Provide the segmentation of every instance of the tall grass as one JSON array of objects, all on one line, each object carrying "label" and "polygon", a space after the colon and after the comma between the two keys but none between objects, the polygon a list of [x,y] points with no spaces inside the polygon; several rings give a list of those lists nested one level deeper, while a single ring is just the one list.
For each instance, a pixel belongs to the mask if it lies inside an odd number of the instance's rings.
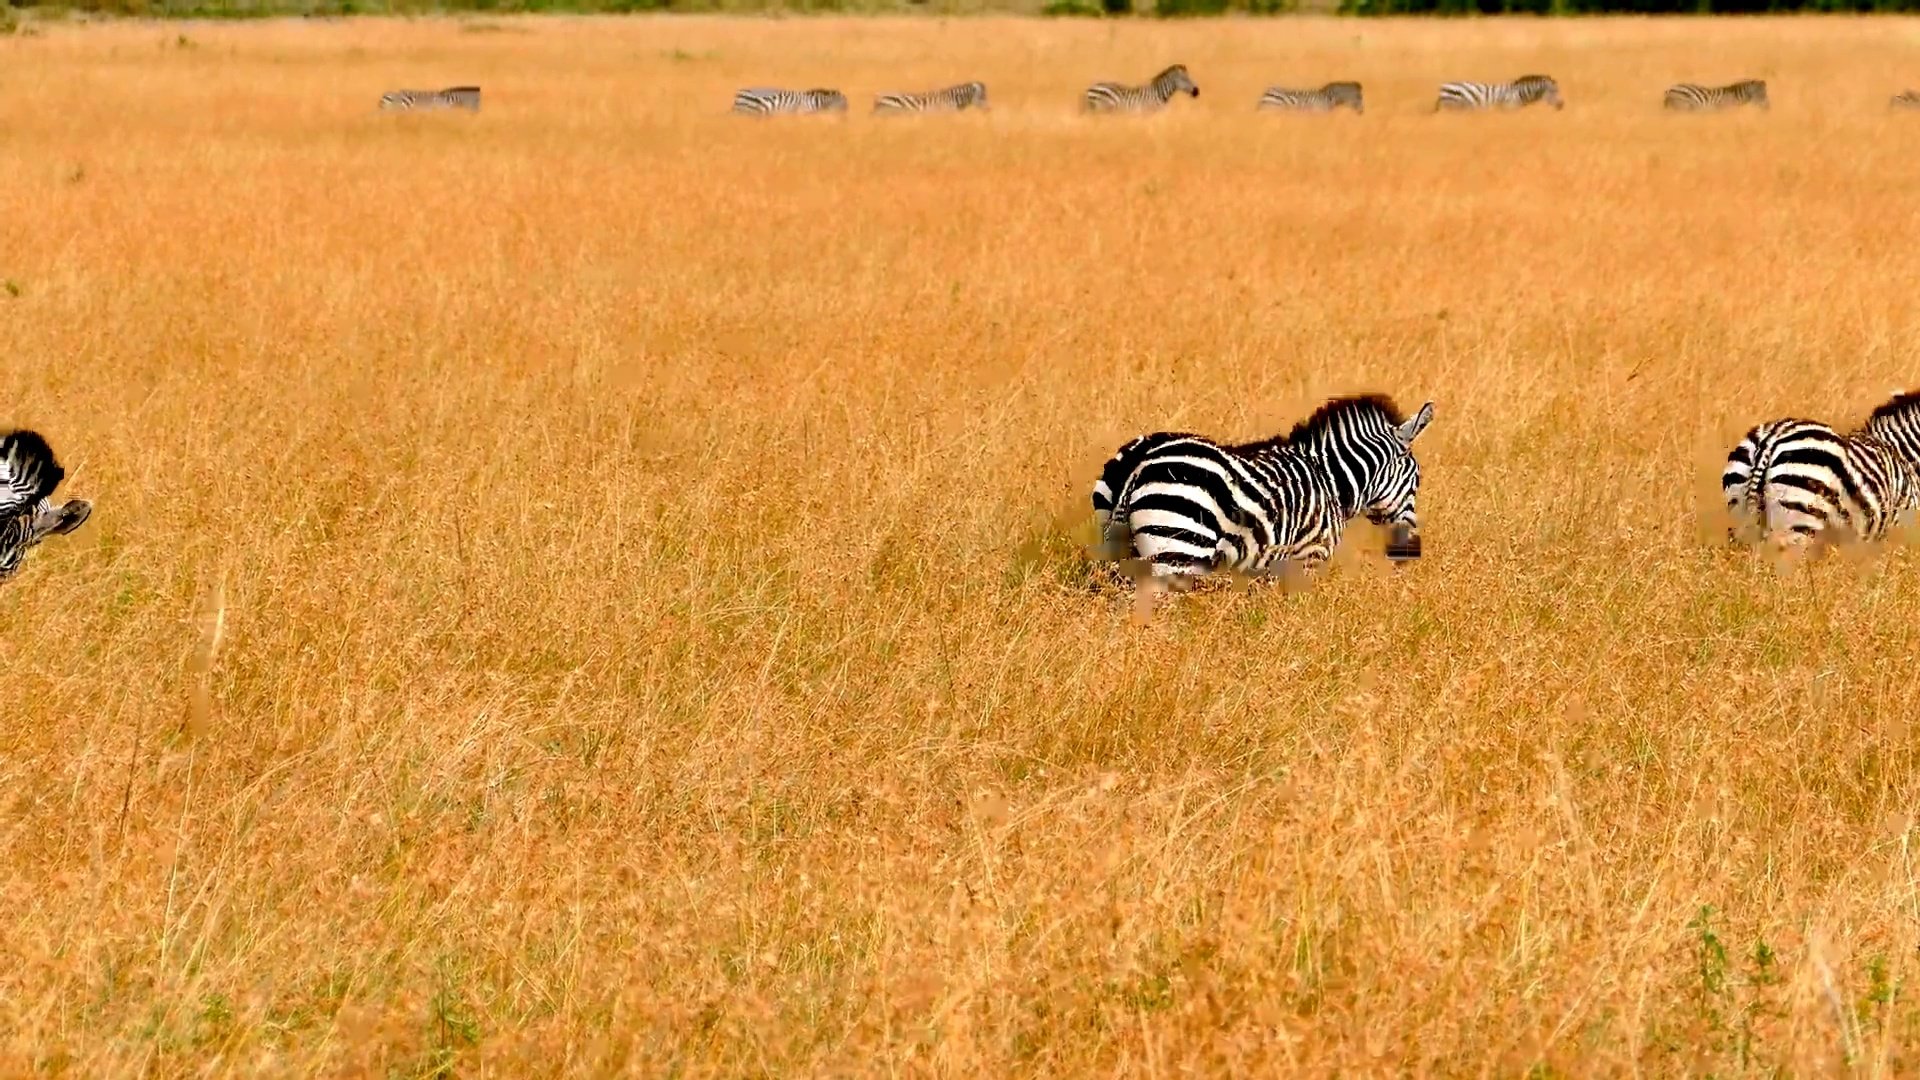
[{"label": "tall grass", "polygon": [[[6,1072],[282,1075],[1260,1073],[1907,1073],[1916,1066],[1914,829],[1920,566],[1910,550],[1783,570],[1718,548],[1712,477],[1745,424],[1787,412],[1852,422],[1891,389],[1916,383],[1920,126],[1884,114],[1920,29],[1899,21],[1079,25],[1029,22],[643,20],[299,25],[61,28],[0,42],[2,421],[45,431],[95,515],[0,590],[1,1024]],[[1285,426],[1326,395],[1368,388],[1439,405],[1421,447],[1426,558],[1401,571],[1355,556],[1314,591],[1197,594],[1134,627],[1126,601],[1082,589],[1087,485],[1120,440],[1164,426],[1251,437]],[[1146,122],[1079,118],[1081,86],[1187,62],[1204,94]],[[1439,80],[1555,74],[1565,113],[1427,116]],[[857,102],[846,120],[753,123],[724,115],[733,88],[839,86]],[[996,111],[922,123],[865,117],[872,92],[986,79]],[[1679,118],[1657,108],[1668,83],[1769,78],[1771,114]],[[1292,120],[1252,114],[1261,86],[1362,79],[1367,115]],[[487,94],[479,116],[377,116],[382,90],[474,82]]]}]

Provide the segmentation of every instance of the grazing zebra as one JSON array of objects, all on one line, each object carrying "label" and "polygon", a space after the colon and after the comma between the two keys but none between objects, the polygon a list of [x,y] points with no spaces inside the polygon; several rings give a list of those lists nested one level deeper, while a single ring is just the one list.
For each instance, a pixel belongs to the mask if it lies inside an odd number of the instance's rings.
[{"label": "grazing zebra", "polygon": [[1730,454],[1722,476],[1723,493],[1734,524],[1729,530],[1730,541],[1777,541],[1795,547],[1846,539],[1874,542],[1897,524],[1910,521],[1920,509],[1920,392],[1900,394],[1876,409],[1859,431],[1843,436],[1823,423],[1789,418],[1759,425],[1748,432]]},{"label": "grazing zebra", "polygon": [[1263,92],[1256,109],[1308,112],[1330,112],[1342,107],[1349,107],[1358,114],[1363,112],[1362,86],[1356,81],[1331,82],[1316,90],[1269,87]]},{"label": "grazing zebra", "polygon": [[1367,395],[1332,399],[1282,437],[1230,447],[1190,433],[1163,432],[1132,439],[1105,466],[1091,496],[1105,560],[1137,559],[1153,587],[1185,591],[1204,575],[1222,569],[1253,576],[1275,575],[1294,568],[1313,574],[1331,557],[1347,522],[1360,514],[1391,531],[1386,553],[1395,560],[1415,559],[1421,554],[1415,500],[1421,472],[1409,446],[1433,418],[1431,401],[1409,421],[1385,395]]},{"label": "grazing zebra", "polygon": [[27,429],[0,433],[0,582],[16,574],[27,551],[48,536],[72,532],[88,518],[92,506],[83,500],[71,500],[56,508],[50,498],[65,476],[43,436]]},{"label": "grazing zebra", "polygon": [[732,108],[733,113],[758,116],[846,112],[848,107],[847,99],[840,91],[832,89],[814,89],[799,91],[768,88],[751,88],[737,91]]},{"label": "grazing zebra", "polygon": [[379,110],[384,111],[407,111],[453,109],[464,109],[476,112],[480,109],[481,89],[476,86],[461,86],[438,91],[398,90],[383,94],[379,102]]},{"label": "grazing zebra", "polygon": [[1714,111],[1751,104],[1765,110],[1770,108],[1765,81],[1748,79],[1721,87],[1709,87],[1692,84],[1679,84],[1668,89],[1663,96],[1663,107],[1668,110],[1685,111]]},{"label": "grazing zebra", "polygon": [[923,113],[962,111],[969,108],[988,110],[987,93],[984,82],[974,81],[940,90],[924,93],[886,93],[876,96],[874,112],[878,114]]},{"label": "grazing zebra", "polygon": [[1889,104],[1891,108],[1920,110],[1920,91],[1909,89],[1892,97]]},{"label": "grazing zebra", "polygon": [[1147,86],[1129,86],[1111,82],[1097,83],[1087,89],[1084,96],[1084,110],[1090,112],[1152,112],[1161,110],[1176,93],[1184,92],[1197,99],[1199,92],[1184,64],[1176,64],[1160,72]]},{"label": "grazing zebra", "polygon": [[1434,111],[1473,111],[1521,108],[1543,100],[1557,110],[1564,108],[1556,81],[1544,75],[1525,75],[1509,83],[1452,82],[1441,85]]}]

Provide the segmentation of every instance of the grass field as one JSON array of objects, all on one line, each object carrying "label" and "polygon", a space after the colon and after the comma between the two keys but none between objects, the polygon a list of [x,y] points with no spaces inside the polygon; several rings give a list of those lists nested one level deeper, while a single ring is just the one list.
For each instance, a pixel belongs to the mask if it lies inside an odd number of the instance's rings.
[{"label": "grass field", "polygon": [[[1713,476],[1747,423],[1788,412],[1853,423],[1893,389],[1920,384],[1920,117],[1888,116],[1886,96],[1919,80],[1920,22],[1872,20],[1078,23],[553,18],[549,21],[75,26],[0,41],[0,421],[44,430],[95,516],[0,589],[0,1072],[81,1075],[725,1075],[1910,1073],[1920,1067],[1915,840],[1920,553],[1782,568],[1718,548]],[[1398,571],[1359,550],[1313,591],[1195,594],[1134,626],[1125,599],[1086,591],[1087,487],[1122,439],[1167,426],[1252,438],[1291,423],[1327,395],[1376,388],[1438,409],[1420,450],[1425,559]],[[1488,118],[1426,116],[1439,80],[1556,74],[1568,109]],[[1203,93],[1150,120],[1078,117],[1080,87],[1186,61]],[[758,123],[724,115],[735,87],[838,85],[856,104],[847,119]],[[992,114],[889,124],[864,115],[873,92],[986,79]],[[1264,84],[1363,80],[1369,112],[1311,121],[1251,114]],[[1657,109],[1668,83],[1770,79],[1773,112],[1679,119]],[[482,83],[479,116],[376,116],[384,89]]]}]

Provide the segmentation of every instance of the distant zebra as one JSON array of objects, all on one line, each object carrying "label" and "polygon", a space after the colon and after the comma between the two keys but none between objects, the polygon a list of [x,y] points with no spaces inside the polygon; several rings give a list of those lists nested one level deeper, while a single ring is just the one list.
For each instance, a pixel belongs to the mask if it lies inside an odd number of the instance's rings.
[{"label": "distant zebra", "polygon": [[1668,89],[1663,96],[1663,108],[1676,111],[1716,111],[1751,104],[1763,110],[1770,108],[1765,81],[1750,79],[1719,87],[1709,87],[1693,84],[1679,84]]},{"label": "distant zebra", "polygon": [[65,475],[44,438],[34,431],[16,430],[0,434],[0,583],[15,575],[28,550],[49,536],[73,532],[89,517],[92,505],[82,500],[70,500],[57,508],[50,499]]},{"label": "distant zebra", "polygon": [[1730,454],[1722,476],[1723,493],[1733,521],[1728,538],[1745,542],[1777,542],[1796,547],[1848,539],[1871,542],[1882,538],[1896,524],[1912,522],[1920,506],[1920,391],[1898,395],[1876,409],[1859,431],[1845,437],[1823,423],[1789,418],[1762,424],[1750,430]]},{"label": "distant zebra", "polygon": [[1256,109],[1310,112],[1330,112],[1342,107],[1349,107],[1356,113],[1363,113],[1362,86],[1356,81],[1331,82],[1316,90],[1269,87],[1263,92]]},{"label": "distant zebra", "polygon": [[1889,104],[1892,109],[1905,109],[1920,110],[1920,90],[1909,89],[1892,97]]},{"label": "distant zebra", "polygon": [[732,113],[759,116],[846,112],[848,107],[847,99],[840,91],[832,89],[814,89],[799,91],[769,88],[747,88],[737,92],[733,100]]},{"label": "distant zebra", "polygon": [[1391,531],[1386,553],[1395,560],[1418,558],[1420,547],[1415,502],[1421,471],[1409,447],[1434,416],[1430,401],[1409,421],[1385,395],[1368,395],[1330,400],[1285,436],[1232,447],[1189,433],[1165,432],[1134,438],[1109,459],[1091,495],[1104,560],[1137,560],[1140,582],[1183,592],[1210,572],[1223,569],[1252,576],[1276,575],[1294,568],[1310,574],[1320,569],[1335,550],[1347,521],[1362,515]]},{"label": "distant zebra", "polygon": [[1183,92],[1196,99],[1200,93],[1183,64],[1176,64],[1158,74],[1146,86],[1131,86],[1110,82],[1096,83],[1084,92],[1084,110],[1088,112],[1152,112],[1161,110],[1175,94]]},{"label": "distant zebra", "polygon": [[924,93],[884,93],[876,96],[874,113],[881,114],[954,112],[972,108],[988,110],[986,86],[981,82],[974,81],[940,90]]},{"label": "distant zebra", "polygon": [[1543,101],[1558,110],[1564,107],[1556,80],[1544,75],[1525,75],[1509,83],[1452,82],[1441,85],[1434,111],[1470,111],[1515,109]]},{"label": "distant zebra", "polygon": [[379,110],[384,111],[410,111],[452,109],[464,109],[477,112],[480,108],[482,90],[476,86],[461,86],[438,91],[398,90],[383,94],[379,102]]}]

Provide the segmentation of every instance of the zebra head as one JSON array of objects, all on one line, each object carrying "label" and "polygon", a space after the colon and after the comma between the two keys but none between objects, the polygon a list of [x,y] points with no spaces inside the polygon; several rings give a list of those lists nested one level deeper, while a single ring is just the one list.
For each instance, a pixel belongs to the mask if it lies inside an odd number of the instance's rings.
[{"label": "zebra head", "polygon": [[1361,84],[1357,82],[1341,81],[1327,83],[1321,90],[1331,107],[1349,106],[1357,113],[1363,113],[1363,100]]},{"label": "zebra head", "polygon": [[66,474],[43,437],[29,429],[0,433],[0,582],[12,576],[18,569],[27,551],[47,536],[71,532],[88,518],[91,504],[76,499],[56,509],[49,499]]},{"label": "zebra head", "polygon": [[988,110],[987,90],[983,82],[975,81],[963,85],[958,95],[958,104],[963,108],[971,107],[983,110]]},{"label": "zebra head", "polygon": [[1162,101],[1167,100],[1177,93],[1183,92],[1194,98],[1199,97],[1199,90],[1192,80],[1184,64],[1176,64],[1166,69],[1154,78],[1151,85]]},{"label": "zebra head", "polygon": [[62,506],[55,506],[48,500],[43,499],[39,507],[31,512],[18,514],[0,522],[0,583],[16,574],[27,551],[49,536],[66,534],[75,530],[90,517],[91,504],[83,500],[70,500]]},{"label": "zebra head", "polygon": [[1764,110],[1771,109],[1765,80],[1745,80],[1728,87],[1738,99],[1755,105]]},{"label": "zebra head", "polygon": [[1396,562],[1418,558],[1421,550],[1416,504],[1421,469],[1410,448],[1415,438],[1431,423],[1435,406],[1429,401],[1410,419],[1405,419],[1391,400],[1379,394],[1333,400],[1296,427],[1286,441],[1325,463],[1343,508],[1349,517],[1362,516],[1389,531],[1387,555]]},{"label": "zebra head", "polygon": [[1560,97],[1558,84],[1552,77],[1543,75],[1524,75],[1514,81],[1513,86],[1517,92],[1521,105],[1527,105],[1542,101],[1548,103],[1556,110],[1563,109],[1564,103]]}]

